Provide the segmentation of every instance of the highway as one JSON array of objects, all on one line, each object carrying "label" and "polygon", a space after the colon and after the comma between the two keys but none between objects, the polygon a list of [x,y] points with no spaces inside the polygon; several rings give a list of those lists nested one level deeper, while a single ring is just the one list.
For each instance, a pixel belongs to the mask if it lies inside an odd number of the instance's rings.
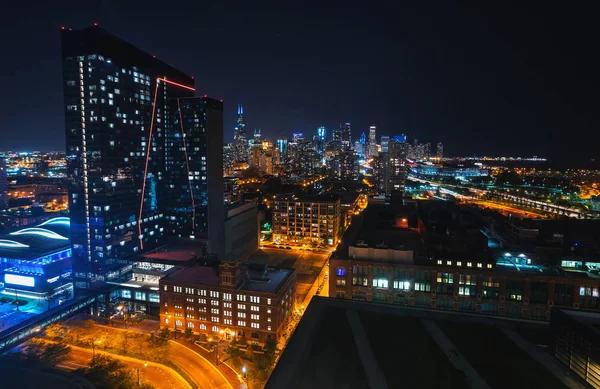
[{"label": "highway", "polygon": [[[171,369],[157,364],[151,363],[144,367],[144,361],[112,354],[107,354],[112,358],[117,359],[124,363],[127,367],[131,368],[135,376],[137,376],[137,369],[140,368],[140,378],[141,382],[146,382],[158,388],[190,389],[189,385]],[[77,347],[73,347],[68,360],[58,366],[60,367],[69,370],[75,370],[81,368],[87,367],[92,358],[92,350]],[[96,353],[106,353],[96,350]]]},{"label": "highway", "polygon": [[466,200],[465,203],[472,204],[476,205],[482,208],[488,208],[493,209],[506,216],[510,215],[519,217],[524,218],[545,218],[548,216],[532,211],[527,211],[513,207],[509,205],[501,204],[492,201],[480,200]]}]

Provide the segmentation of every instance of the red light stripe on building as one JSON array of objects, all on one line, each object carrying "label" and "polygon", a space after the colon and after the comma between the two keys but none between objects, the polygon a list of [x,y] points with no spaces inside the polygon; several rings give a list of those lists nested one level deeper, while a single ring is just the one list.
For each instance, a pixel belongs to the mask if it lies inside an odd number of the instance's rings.
[{"label": "red light stripe on building", "polygon": [[188,174],[187,178],[189,186],[191,196],[191,200],[193,208],[193,228],[192,232],[196,231],[195,230],[195,214],[196,214],[194,197],[193,192],[193,187],[190,180],[189,175],[190,177],[189,159],[188,157],[184,131],[181,111],[180,104],[180,99],[177,97],[177,101],[179,113],[180,123],[182,134],[183,145],[185,154],[187,171]]},{"label": "red light stripe on building", "polygon": [[[153,128],[155,113],[156,101],[158,92],[159,80],[157,80],[156,84],[155,93],[152,111],[151,121],[148,139],[147,151],[145,163],[145,167],[143,181],[142,193],[141,197],[139,214],[138,223],[138,227],[139,235],[142,235],[141,223],[142,219],[145,190],[147,175],[148,166],[150,149],[151,149],[151,143]],[[144,250],[143,249],[143,240],[139,238],[140,244],[140,249]]]},{"label": "red light stripe on building", "polygon": [[193,91],[195,91],[195,88],[185,85],[171,81],[170,81],[165,78],[159,79],[161,78],[157,79],[163,81],[166,83],[170,84],[187,89]]}]

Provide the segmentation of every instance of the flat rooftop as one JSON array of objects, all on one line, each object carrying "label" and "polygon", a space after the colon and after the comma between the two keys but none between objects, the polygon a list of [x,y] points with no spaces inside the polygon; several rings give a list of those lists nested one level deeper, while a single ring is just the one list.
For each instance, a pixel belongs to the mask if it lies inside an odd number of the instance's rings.
[{"label": "flat rooftop", "polygon": [[404,207],[391,205],[377,204],[369,204],[364,213],[364,217],[360,226],[353,237],[347,240],[348,246],[355,246],[364,245],[374,248],[379,245],[383,244],[392,249],[414,250],[418,248],[420,242],[419,233],[414,229],[397,227],[397,223],[406,223],[410,226],[416,224],[416,216],[414,210],[410,207]]},{"label": "flat rooftop", "polygon": [[182,241],[177,241],[159,248],[149,253],[143,254],[143,257],[151,262],[166,262],[164,263],[174,262],[185,263],[191,260],[196,254],[201,253],[205,246],[202,242]]},{"label": "flat rooftop", "polygon": [[285,269],[267,269],[264,277],[257,273],[250,274],[250,278],[239,287],[239,290],[245,290],[266,293],[275,293],[293,271]]},{"label": "flat rooftop", "polygon": [[[275,293],[295,270],[265,268],[265,271],[251,270],[252,265],[242,265],[242,271],[246,271],[248,277],[236,290],[260,292],[261,293]],[[171,274],[164,277],[161,281],[168,281],[177,283],[199,285],[212,286],[216,287],[220,286],[220,276],[219,278],[217,267],[193,265],[176,271]]]},{"label": "flat rooftop", "polygon": [[164,278],[161,280],[179,283],[212,286],[219,286],[219,278],[216,269],[212,267],[198,266],[188,266],[190,267],[183,268]]},{"label": "flat rooftop", "polygon": [[[333,388],[462,388],[469,387],[469,378],[463,364],[453,362],[460,358],[466,361],[490,388],[521,387],[568,388],[562,382],[505,335],[504,329],[513,331],[520,330],[549,335],[549,324],[493,318],[485,316],[436,311],[425,309],[320,297],[314,296],[264,388],[268,389]],[[440,336],[449,340],[450,344],[437,342]],[[486,348],[495,352],[482,353]]]}]

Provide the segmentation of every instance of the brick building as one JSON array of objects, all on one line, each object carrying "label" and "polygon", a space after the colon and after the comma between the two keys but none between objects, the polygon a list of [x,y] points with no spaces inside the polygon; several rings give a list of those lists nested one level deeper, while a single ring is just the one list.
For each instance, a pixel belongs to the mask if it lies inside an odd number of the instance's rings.
[{"label": "brick building", "polygon": [[224,262],[186,267],[160,280],[160,324],[175,330],[185,331],[189,327],[195,333],[220,334],[227,340],[237,336],[245,336],[248,342],[264,343],[269,338],[278,340],[295,308],[296,275],[294,270],[273,269],[258,265],[244,265],[238,262]]},{"label": "brick building", "polygon": [[[464,220],[459,230],[444,221],[445,217],[439,208],[428,214],[369,205],[361,226],[344,239],[340,249],[332,257],[330,261],[329,297],[430,308],[541,320],[548,320],[553,306],[599,311],[600,261],[564,260],[556,264],[547,263],[545,258],[523,251],[500,251],[488,249],[483,235],[470,228]],[[459,220],[465,215],[449,215],[447,220]],[[417,229],[408,226],[419,225]]]},{"label": "brick building", "polygon": [[273,201],[273,235],[275,243],[283,243],[287,242],[302,243],[313,241],[334,246],[338,243],[340,237],[341,207],[341,201],[339,196],[333,194],[309,196],[297,196],[290,194],[278,195]]}]

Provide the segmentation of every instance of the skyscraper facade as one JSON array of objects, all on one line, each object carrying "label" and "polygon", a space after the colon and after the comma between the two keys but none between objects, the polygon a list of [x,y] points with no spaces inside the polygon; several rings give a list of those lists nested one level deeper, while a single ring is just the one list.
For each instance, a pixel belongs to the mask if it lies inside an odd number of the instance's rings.
[{"label": "skyscraper facade", "polygon": [[4,159],[0,157],[0,210],[8,208],[8,190],[7,175],[6,164]]},{"label": "skyscraper facade", "polygon": [[346,122],[341,126],[342,128],[342,143],[348,148],[350,148],[352,144],[351,122]]},{"label": "skyscraper facade", "polygon": [[393,192],[404,191],[406,176],[406,158],[407,144],[403,142],[398,142],[394,141],[389,143],[389,148],[387,162],[385,165],[386,172],[385,173],[385,193],[389,195]]},{"label": "skyscraper facade", "polygon": [[436,151],[436,157],[441,158],[443,158],[444,154],[444,147],[442,142],[438,142],[437,144]]},{"label": "skyscraper facade", "polygon": [[326,128],[323,126],[321,126],[317,128],[317,133],[315,139],[315,146],[316,152],[320,155],[324,154],[326,143]]},{"label": "skyscraper facade", "polygon": [[245,122],[243,116],[243,107],[240,103],[238,106],[237,113],[238,117],[236,126],[234,130],[234,154],[235,162],[244,162],[248,160],[248,141]]},{"label": "skyscraper facade", "polygon": [[169,103],[170,98],[192,97],[194,93],[193,78],[100,28],[95,26],[79,30],[63,30],[62,43],[67,161],[69,180],[69,200],[74,279],[75,288],[94,288],[103,286],[107,282],[117,282],[129,280],[132,268],[130,259],[137,253],[149,250],[164,243],[165,164]]},{"label": "skyscraper facade", "polygon": [[390,138],[389,136],[381,136],[381,152],[383,153],[387,153],[388,151],[389,144]]},{"label": "skyscraper facade", "polygon": [[376,127],[375,125],[371,125],[370,127],[369,125],[369,135],[367,145],[367,150],[366,152],[368,157],[376,156],[378,152],[378,146],[376,140]]},{"label": "skyscraper facade", "polygon": [[[208,145],[221,145],[223,138],[223,104],[218,100],[205,97],[193,97],[189,98],[174,98],[169,101],[165,153],[166,157],[165,170],[165,213],[169,235],[186,238],[209,240],[210,251],[217,253],[217,245],[211,244],[219,236],[223,221],[223,176],[222,165],[217,162],[223,160],[223,149],[219,147],[208,147]],[[209,224],[211,213],[215,214]],[[216,236],[211,236],[214,229]],[[209,204],[214,198],[214,204]]]}]

